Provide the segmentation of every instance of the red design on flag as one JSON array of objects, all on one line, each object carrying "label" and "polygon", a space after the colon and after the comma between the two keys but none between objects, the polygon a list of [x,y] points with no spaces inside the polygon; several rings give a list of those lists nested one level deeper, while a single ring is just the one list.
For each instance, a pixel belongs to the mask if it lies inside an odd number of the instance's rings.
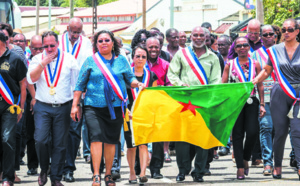
[{"label": "red design on flag", "polygon": [[178,102],[180,103],[180,104],[184,106],[181,111],[182,112],[189,110],[195,115],[196,115],[196,113],[195,109],[198,108],[203,108],[198,106],[192,105],[192,104],[190,100],[189,99],[189,103]]}]

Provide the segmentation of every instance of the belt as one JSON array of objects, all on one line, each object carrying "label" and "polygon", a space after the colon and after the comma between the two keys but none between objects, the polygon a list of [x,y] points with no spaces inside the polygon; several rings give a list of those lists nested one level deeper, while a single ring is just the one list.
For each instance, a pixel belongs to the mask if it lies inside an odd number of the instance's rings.
[{"label": "belt", "polygon": [[[290,85],[294,88],[299,88],[300,86],[300,84],[292,84]],[[279,82],[274,82],[277,84],[279,84]]]},{"label": "belt", "polygon": [[68,104],[73,101],[71,100],[61,104],[55,104],[42,102],[37,100],[39,102],[43,104],[45,104],[52,107],[60,107],[64,105]]}]

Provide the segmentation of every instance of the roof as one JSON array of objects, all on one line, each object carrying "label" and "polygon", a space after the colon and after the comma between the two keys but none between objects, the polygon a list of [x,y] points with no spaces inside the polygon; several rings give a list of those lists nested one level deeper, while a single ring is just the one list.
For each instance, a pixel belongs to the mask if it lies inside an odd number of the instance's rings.
[{"label": "roof", "polygon": [[218,34],[224,34],[224,32],[230,28],[233,23],[225,23],[221,24],[217,29],[216,28],[214,32]]},{"label": "roof", "polygon": [[245,31],[247,27],[249,21],[253,19],[254,18],[250,18],[246,20],[241,22],[237,25],[230,29],[232,30],[229,31],[234,32],[238,32]]},{"label": "roof", "polygon": [[[51,16],[57,16],[69,13],[70,12],[70,8],[62,8],[60,9],[51,9]],[[25,11],[21,13],[22,17],[35,17],[36,15],[36,10],[31,10],[29,11]],[[43,9],[45,10],[40,10],[39,12],[39,16],[47,16],[47,18],[49,14],[49,10],[47,9]]]},{"label": "roof", "polygon": [[[106,4],[98,6],[97,7],[97,15],[100,16],[119,15],[134,15],[138,13],[142,13],[142,5],[143,1],[141,0],[120,0]],[[87,8],[85,9],[80,11],[74,12],[74,17],[85,17],[92,16],[92,8]],[[160,1],[161,0],[147,0],[146,3],[146,9],[150,8]],[[64,15],[58,17],[62,18],[69,18],[68,14]]]}]

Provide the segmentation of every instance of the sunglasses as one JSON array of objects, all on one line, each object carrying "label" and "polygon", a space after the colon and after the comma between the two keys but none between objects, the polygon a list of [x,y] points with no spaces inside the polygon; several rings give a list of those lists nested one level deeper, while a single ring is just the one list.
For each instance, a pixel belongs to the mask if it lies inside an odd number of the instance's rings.
[{"label": "sunglasses", "polygon": [[33,50],[37,51],[41,51],[45,48],[44,47],[38,48],[32,47]]},{"label": "sunglasses", "polygon": [[245,47],[243,48],[249,47],[249,44],[247,43],[243,43],[245,44],[238,44],[234,47],[236,48],[240,48]]},{"label": "sunglasses", "polygon": [[102,40],[98,40],[98,43],[103,43],[103,42],[107,43],[111,41],[110,39],[106,39]]},{"label": "sunglasses", "polygon": [[143,55],[142,56],[140,55],[135,55],[135,58],[139,58],[146,59],[147,57]]},{"label": "sunglasses", "polygon": [[269,32],[271,33],[266,33],[262,34],[263,37],[267,37],[270,36],[271,37],[275,35],[275,33],[273,32]]},{"label": "sunglasses", "polygon": [[19,43],[26,42],[23,40],[13,40],[14,44],[15,43],[21,42]]},{"label": "sunglasses", "polygon": [[286,31],[289,33],[293,33],[295,30],[295,28],[288,27],[290,28],[283,28],[281,29],[282,33],[286,33]]},{"label": "sunglasses", "polygon": [[57,45],[46,45],[42,47],[45,49],[46,49],[50,47],[51,48],[53,48]]},{"label": "sunglasses", "polygon": [[144,38],[139,39],[142,41],[140,42],[146,42],[146,40],[148,39]]}]

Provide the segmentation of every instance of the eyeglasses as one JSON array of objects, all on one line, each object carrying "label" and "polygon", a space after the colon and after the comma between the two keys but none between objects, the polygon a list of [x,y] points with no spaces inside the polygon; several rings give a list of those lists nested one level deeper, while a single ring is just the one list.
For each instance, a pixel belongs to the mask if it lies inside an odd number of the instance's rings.
[{"label": "eyeglasses", "polygon": [[257,32],[248,32],[249,35],[259,35],[261,33]]},{"label": "eyeglasses", "polygon": [[205,34],[193,34],[192,36],[196,38],[198,37],[202,37],[201,38],[205,37]]},{"label": "eyeglasses", "polygon": [[271,37],[275,35],[275,33],[273,32],[268,32],[270,33],[266,33],[262,34],[263,37],[267,37],[270,36]]},{"label": "eyeglasses", "polygon": [[218,47],[224,47],[229,44],[218,44]]},{"label": "eyeglasses", "polygon": [[249,44],[247,43],[243,43],[245,44],[238,44],[234,47],[236,48],[240,48],[245,47],[243,48],[249,47]]},{"label": "eyeglasses", "polygon": [[111,41],[110,39],[106,39],[102,40],[98,40],[98,43],[103,43],[103,42],[107,43]]},{"label": "eyeglasses", "polygon": [[14,43],[16,43],[20,42],[21,43],[26,41],[24,40],[13,40]]},{"label": "eyeglasses", "polygon": [[139,58],[146,59],[148,57],[143,55],[141,55],[143,56],[139,55],[135,55],[135,58]]},{"label": "eyeglasses", "polygon": [[46,45],[42,47],[45,49],[46,49],[50,47],[51,48],[53,48],[57,45]]},{"label": "eyeglasses", "polygon": [[283,28],[281,29],[282,33],[286,33],[286,31],[289,33],[293,33],[295,30],[295,28],[288,27],[290,28]]},{"label": "eyeglasses", "polygon": [[32,47],[31,46],[32,50],[38,51],[42,51],[44,48],[45,47],[35,48],[36,47]]}]

